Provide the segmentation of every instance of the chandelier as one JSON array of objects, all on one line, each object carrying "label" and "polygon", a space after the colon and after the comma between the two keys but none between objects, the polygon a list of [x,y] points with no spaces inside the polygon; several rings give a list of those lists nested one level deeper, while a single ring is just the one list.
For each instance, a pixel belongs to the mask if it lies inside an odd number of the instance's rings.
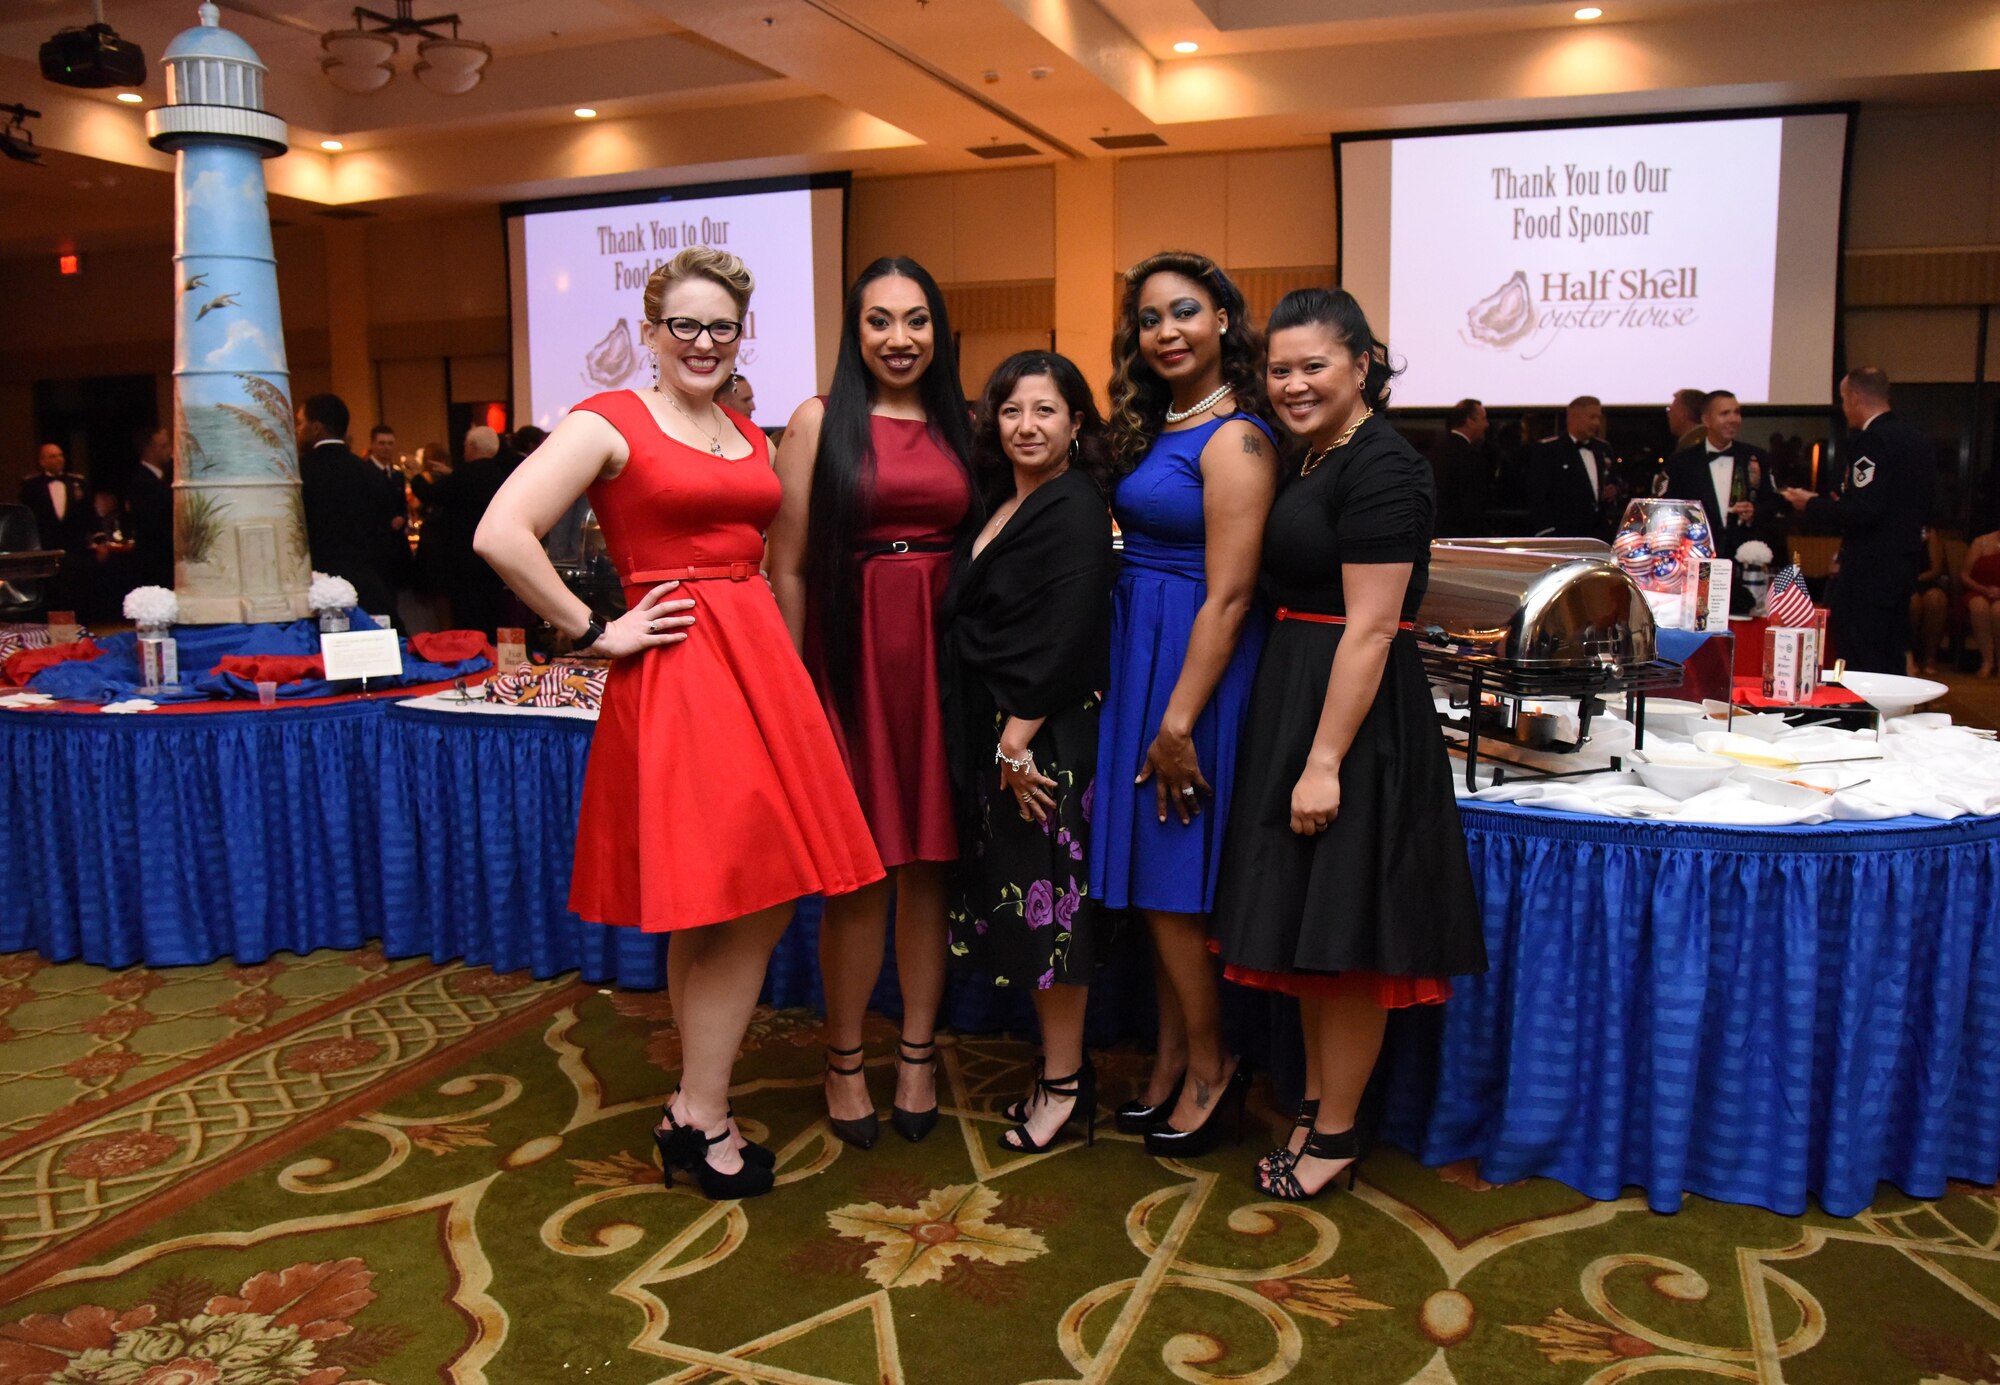
[{"label": "chandelier", "polygon": [[[414,75],[427,89],[442,95],[463,95],[478,84],[493,53],[488,45],[458,37],[459,16],[455,13],[420,19],[413,17],[413,0],[397,0],[394,17],[361,7],[353,9],[354,27],[322,34],[321,45],[327,55],[321,62],[322,73],[339,89],[354,94],[368,94],[383,88],[395,75],[389,61],[398,53],[397,36],[421,37]],[[449,37],[435,30],[448,25]]]}]

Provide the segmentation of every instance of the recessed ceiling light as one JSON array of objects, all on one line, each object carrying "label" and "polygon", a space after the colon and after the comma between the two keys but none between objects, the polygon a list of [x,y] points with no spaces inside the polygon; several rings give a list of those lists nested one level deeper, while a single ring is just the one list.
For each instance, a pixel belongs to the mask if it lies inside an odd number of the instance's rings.
[{"label": "recessed ceiling light", "polygon": [[1184,54],[1190,54],[1198,51],[1199,47],[1198,43],[1191,41],[1180,41],[1173,44],[1173,52]]},{"label": "recessed ceiling light", "polygon": [[319,148],[329,152],[337,152],[343,149],[344,145],[341,141],[334,139],[321,140]]},{"label": "recessed ceiling light", "polygon": [[580,119],[591,119],[596,117],[598,113],[594,108],[584,107],[579,107],[574,110],[574,115]]},{"label": "recessed ceiling light", "polygon": [[1594,6],[1587,6],[1577,9],[1574,13],[1574,18],[1581,21],[1598,19],[1603,13],[1601,8]]},{"label": "recessed ceiling light", "polygon": [[119,92],[116,97],[119,102],[129,104],[140,104],[144,99],[139,92]]}]

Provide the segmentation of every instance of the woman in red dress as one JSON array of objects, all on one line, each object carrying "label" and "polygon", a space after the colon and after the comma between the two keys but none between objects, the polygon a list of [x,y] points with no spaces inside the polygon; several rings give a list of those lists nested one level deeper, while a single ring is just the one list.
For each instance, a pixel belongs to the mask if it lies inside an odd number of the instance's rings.
[{"label": "woman in red dress", "polygon": [[[970,471],[969,417],[942,295],[926,270],[906,258],[882,258],[867,266],[848,293],[831,392],[799,406],[784,435],[777,458],[785,502],[770,532],[770,572],[777,599],[821,695],[881,859],[894,875],[897,967],[904,1009],[891,1124],[908,1140],[920,1141],[936,1123],[934,1028],[945,983],[947,867],[958,855],[937,668],[936,615],[950,572],[952,550],[977,507]],[[862,1022],[883,958],[890,889],[886,884],[828,901],[819,942],[829,1048],[826,1089],[831,1129],[851,1145],[871,1147],[879,1127],[861,1062]]]},{"label": "woman in red dress", "polygon": [[[681,1083],[655,1133],[668,1176],[686,1168],[709,1197],[755,1196],[773,1186],[771,1153],[738,1135],[729,1114],[730,1075],[773,950],[800,895],[852,891],[884,875],[808,675],[786,642],[784,624],[761,573],[762,531],[779,508],[780,490],[761,432],[714,402],[715,382],[731,372],[753,281],[739,258],[710,248],[689,248],[655,271],[646,285],[641,340],[659,369],[653,389],[599,394],[580,403],[498,492],[479,527],[474,547],[530,606],[587,652],[613,659],[585,778],[570,905],[583,919],[676,933],[668,951],[668,987],[684,1050]],[[562,584],[538,540],[587,491],[631,608],[607,625]]]}]

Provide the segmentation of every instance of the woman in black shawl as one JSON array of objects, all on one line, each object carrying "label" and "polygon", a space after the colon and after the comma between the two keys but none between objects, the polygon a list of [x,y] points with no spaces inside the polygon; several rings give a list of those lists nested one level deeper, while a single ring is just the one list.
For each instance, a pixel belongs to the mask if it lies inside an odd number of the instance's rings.
[{"label": "woman in black shawl", "polygon": [[948,744],[962,827],[957,897],[950,916],[951,953],[991,975],[994,985],[1031,987],[1042,1032],[1043,1061],[1034,1092],[1007,1112],[1019,1124],[1001,1137],[1009,1148],[1036,1152],[1057,1141],[1073,1118],[1083,1118],[1086,1138],[1094,1138],[1097,1083],[1082,1042],[1088,981],[1107,949],[1109,922],[1089,893],[1085,851],[1094,785],[1100,697],[1107,675],[1111,585],[1114,572],[1111,524],[1101,483],[1109,468],[1101,418],[1080,372],[1065,356],[1023,351],[998,366],[982,397],[974,459],[992,516],[960,559],[944,600],[940,649]]}]

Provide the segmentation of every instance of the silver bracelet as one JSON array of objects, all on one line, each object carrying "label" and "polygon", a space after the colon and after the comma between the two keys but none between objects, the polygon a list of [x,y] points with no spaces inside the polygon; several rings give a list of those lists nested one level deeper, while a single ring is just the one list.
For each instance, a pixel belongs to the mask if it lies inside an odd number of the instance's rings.
[{"label": "silver bracelet", "polygon": [[1025,774],[1034,770],[1034,758],[1031,750],[1018,759],[1008,757],[1001,746],[996,743],[995,754],[995,761],[1016,773]]}]

